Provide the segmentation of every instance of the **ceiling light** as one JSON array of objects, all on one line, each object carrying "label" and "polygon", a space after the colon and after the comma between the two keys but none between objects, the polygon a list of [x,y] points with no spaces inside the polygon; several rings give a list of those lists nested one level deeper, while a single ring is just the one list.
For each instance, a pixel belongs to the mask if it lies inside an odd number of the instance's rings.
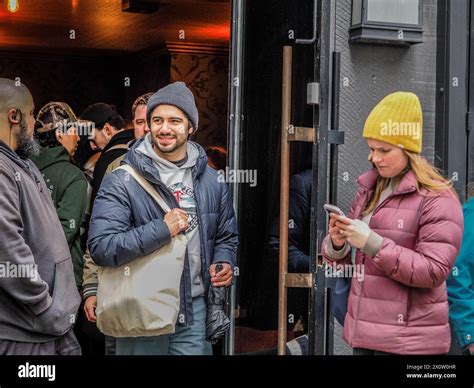
[{"label": "ceiling light", "polygon": [[18,11],[19,7],[19,0],[8,0],[7,4],[7,8],[9,12],[14,13]]}]

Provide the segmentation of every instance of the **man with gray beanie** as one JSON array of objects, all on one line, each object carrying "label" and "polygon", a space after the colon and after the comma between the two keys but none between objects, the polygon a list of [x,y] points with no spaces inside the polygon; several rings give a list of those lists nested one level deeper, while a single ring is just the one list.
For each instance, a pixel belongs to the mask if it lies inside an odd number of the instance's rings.
[{"label": "man with gray beanie", "polygon": [[[172,236],[185,232],[188,242],[180,289],[180,308],[175,333],[152,337],[117,338],[117,354],[138,355],[211,355],[211,344],[205,340],[207,308],[205,298],[211,283],[215,287],[229,286],[232,282],[238,239],[235,215],[226,184],[220,180],[216,171],[207,166],[207,156],[202,147],[187,138],[198,129],[199,117],[193,94],[183,82],[176,82],[161,89],[150,98],[147,105],[147,124],[152,131],[135,143],[122,162],[130,166],[156,189],[167,203],[171,211],[165,214],[138,183],[122,169],[116,170],[105,178],[97,196],[93,211],[88,243],[93,260],[99,265],[105,267],[114,267],[122,265],[149,254],[170,243]],[[216,273],[216,263],[222,263],[222,269]]]}]

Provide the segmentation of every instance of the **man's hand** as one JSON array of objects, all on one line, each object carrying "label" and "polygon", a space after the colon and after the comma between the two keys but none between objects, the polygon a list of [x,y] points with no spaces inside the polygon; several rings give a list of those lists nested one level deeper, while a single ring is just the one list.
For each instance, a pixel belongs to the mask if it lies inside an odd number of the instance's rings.
[{"label": "man's hand", "polygon": [[181,231],[185,231],[188,227],[188,216],[186,212],[182,209],[178,208],[174,208],[164,216],[164,221],[167,225],[170,232],[171,237],[173,237],[180,233]]},{"label": "man's hand", "polygon": [[211,277],[211,282],[214,287],[227,287],[232,283],[233,275],[232,267],[227,263],[219,263],[223,267],[220,272],[216,273],[216,264],[212,264],[209,268],[209,272]]},{"label": "man's hand", "polygon": [[84,309],[86,316],[87,320],[91,322],[96,322],[97,318],[95,312],[97,305],[97,298],[94,294],[94,296],[90,296],[85,300],[84,305]]}]

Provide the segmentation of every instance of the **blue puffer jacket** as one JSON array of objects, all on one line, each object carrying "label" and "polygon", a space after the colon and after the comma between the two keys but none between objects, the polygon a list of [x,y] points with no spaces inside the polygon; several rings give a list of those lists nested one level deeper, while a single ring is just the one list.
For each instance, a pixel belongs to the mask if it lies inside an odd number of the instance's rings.
[{"label": "blue puffer jacket", "polygon": [[462,348],[474,342],[474,288],[473,284],[474,278],[474,197],[463,205],[464,221],[464,229],[461,249],[454,265],[453,270],[447,281],[448,293],[448,298],[450,305],[450,320],[457,338],[458,343]]},{"label": "blue puffer jacket", "polygon": [[[122,265],[142,256],[149,254],[172,241],[169,230],[163,219],[164,214],[154,201],[133,178],[129,177],[124,170],[116,170],[105,178],[95,200],[89,231],[88,245],[93,259],[98,265],[105,267],[113,267]],[[195,143],[199,151],[199,156],[192,170],[192,176],[197,205],[200,233],[202,278],[207,292],[210,284],[209,265],[219,262],[226,262],[234,266],[238,242],[238,235],[234,211],[226,184],[218,181],[218,173],[207,165],[207,157],[202,147]],[[140,139],[127,154],[122,164],[129,164],[156,188],[171,208],[179,207],[175,197],[160,179],[160,174],[152,159],[135,151],[144,139]],[[188,258],[186,256],[181,284],[181,304],[178,324],[185,325],[193,324],[190,271]]]}]

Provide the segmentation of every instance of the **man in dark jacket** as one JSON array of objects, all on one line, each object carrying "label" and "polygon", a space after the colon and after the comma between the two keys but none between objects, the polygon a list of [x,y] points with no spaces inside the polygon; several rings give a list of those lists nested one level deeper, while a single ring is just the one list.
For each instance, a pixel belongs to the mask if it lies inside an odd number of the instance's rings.
[{"label": "man in dark jacket", "polygon": [[113,161],[125,154],[128,150],[127,144],[134,140],[134,131],[125,129],[125,123],[122,117],[116,111],[115,106],[110,105],[103,103],[95,103],[86,108],[80,119],[93,122],[95,125],[94,135],[90,143],[93,150],[101,150],[102,152],[95,166],[92,186],[91,203],[91,208],[93,208],[94,201],[108,167]]},{"label": "man in dark jacket", "polygon": [[[292,175],[290,183],[289,218],[288,249],[288,272],[293,273],[308,273],[310,270],[310,258],[309,254],[310,246],[310,220],[311,198],[312,174],[312,170],[306,170],[302,172],[294,175]],[[289,330],[307,330],[307,326],[309,295],[308,289],[288,289],[288,300]],[[272,226],[270,234],[269,245],[273,257],[278,257],[279,247],[279,218],[276,218]],[[295,328],[293,324],[297,324],[299,322],[303,325]]]},{"label": "man in dark jacket", "polygon": [[[119,131],[105,147],[97,172],[94,171],[94,177],[96,184],[100,184],[105,176],[119,166],[134,141],[130,139],[130,131]],[[92,323],[96,323],[96,318],[95,311],[97,304],[98,267],[93,262],[88,251],[84,257],[83,286],[84,309],[87,319]],[[149,98],[153,93],[148,93],[137,98],[132,106],[132,113],[134,128],[134,137],[137,139],[150,131],[146,123],[146,105]],[[120,119],[113,111],[113,107],[101,103],[93,105],[86,109],[86,117],[94,118],[100,126],[104,120],[109,120],[113,124],[121,126]],[[105,351],[106,355],[111,355],[115,354],[115,338],[106,335],[105,340]],[[103,125],[103,130],[107,130],[111,124],[107,123]],[[92,202],[98,190],[97,187],[93,195]],[[100,138],[96,132],[94,139]],[[94,146],[94,142],[90,143]]]},{"label": "man in dark jacket", "polygon": [[37,168],[27,157],[37,150],[37,146],[32,139],[35,119],[33,115],[34,105],[32,97],[27,88],[8,79],[0,79],[0,275],[0,354],[31,355],[77,355],[81,353],[79,345],[71,329],[76,319],[80,298],[75,284],[71,257],[66,239],[47,188]]},{"label": "man in dark jacket", "polygon": [[[92,150],[100,150],[101,154],[95,165],[92,184],[92,190],[90,198],[90,212],[92,212],[96,196],[102,183],[103,179],[111,165],[117,165],[128,151],[128,146],[134,139],[134,130],[125,130],[125,123],[123,119],[117,112],[115,106],[103,103],[95,103],[86,108],[81,117],[82,120],[90,121],[94,123],[95,129],[90,143]],[[97,284],[97,268],[92,262],[89,251],[87,249],[84,256],[83,281],[83,286],[84,310],[87,320],[93,323],[94,326],[84,323],[91,333],[99,333],[95,325],[95,315]],[[115,343],[112,337],[105,338],[105,354],[110,355],[115,354]],[[102,340],[101,335],[98,339]]]},{"label": "man in dark jacket", "polygon": [[[198,128],[198,113],[192,93],[183,83],[178,82],[161,89],[150,98],[147,107],[147,122],[152,132],[136,142],[124,159],[124,163],[130,165],[158,191],[172,210],[165,214],[135,180],[122,170],[116,170],[105,178],[97,196],[90,227],[88,244],[93,259],[99,266],[110,267],[119,266],[148,254],[170,243],[172,237],[185,231],[188,241],[188,245],[181,285],[180,311],[175,334],[152,337],[117,338],[117,354],[211,354],[211,346],[205,339],[205,324],[207,312],[205,297],[211,283],[217,287],[227,286],[231,284],[238,240],[235,216],[227,187],[219,178],[216,171],[207,166],[207,157],[203,149],[198,144],[188,141],[188,136]],[[217,263],[222,263],[223,269],[217,274],[215,267]]]}]

